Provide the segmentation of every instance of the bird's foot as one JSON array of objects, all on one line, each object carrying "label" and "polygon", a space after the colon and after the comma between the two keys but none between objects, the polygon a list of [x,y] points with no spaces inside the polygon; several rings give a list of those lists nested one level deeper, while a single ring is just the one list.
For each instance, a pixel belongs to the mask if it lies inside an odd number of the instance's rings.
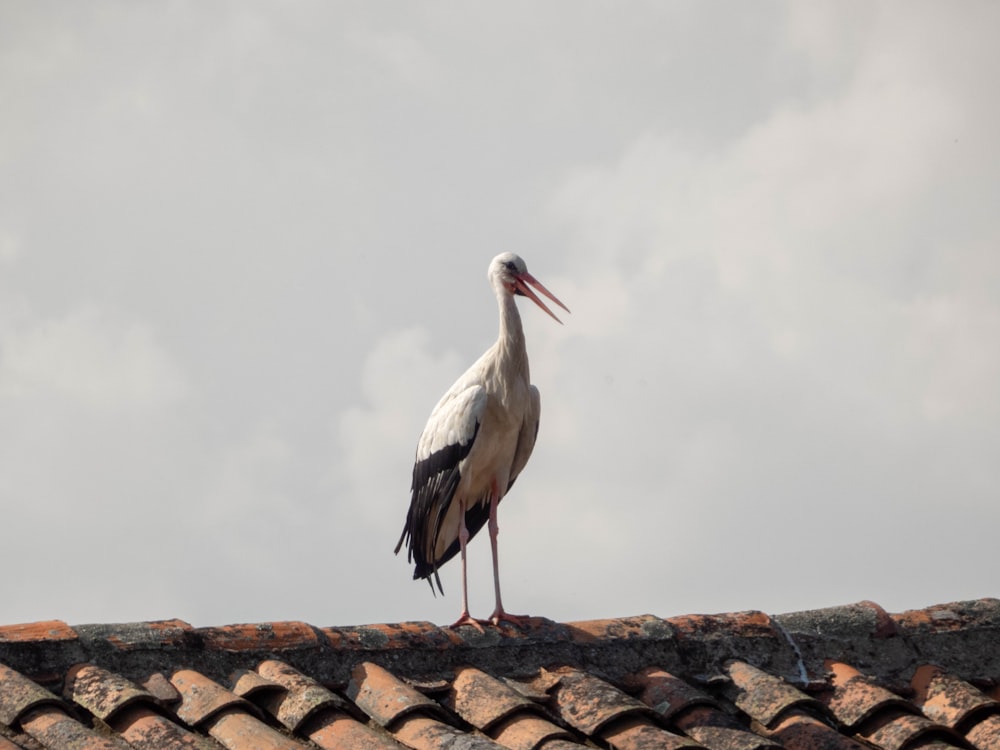
[{"label": "bird's foot", "polygon": [[507,623],[512,625],[517,628],[522,629],[526,627],[532,618],[527,615],[516,615],[508,613],[501,608],[493,611],[493,613],[488,620],[495,626],[499,626],[503,623]]},{"label": "bird's foot", "polygon": [[452,630],[461,626],[468,625],[473,627],[481,633],[485,633],[484,626],[485,622],[474,618],[465,610],[456,621],[449,626]]}]

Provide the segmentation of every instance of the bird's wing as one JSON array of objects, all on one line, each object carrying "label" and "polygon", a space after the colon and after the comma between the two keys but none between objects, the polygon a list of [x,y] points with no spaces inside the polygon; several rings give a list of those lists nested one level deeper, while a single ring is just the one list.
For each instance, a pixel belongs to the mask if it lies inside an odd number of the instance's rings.
[{"label": "bird's wing", "polygon": [[482,386],[476,385],[449,391],[434,409],[418,443],[411,487],[411,502],[402,534],[396,548],[396,553],[408,539],[408,560],[415,563],[414,578],[428,578],[447,559],[454,554],[436,558],[434,550],[446,541],[451,548],[451,539],[441,539],[442,534],[457,537],[457,528],[445,528],[445,520],[461,477],[461,465],[474,444],[487,403],[487,392]]},{"label": "bird's wing", "polygon": [[535,385],[530,385],[528,404],[521,427],[516,447],[507,488],[508,491],[526,464],[533,450],[538,431],[540,419],[540,393]]}]

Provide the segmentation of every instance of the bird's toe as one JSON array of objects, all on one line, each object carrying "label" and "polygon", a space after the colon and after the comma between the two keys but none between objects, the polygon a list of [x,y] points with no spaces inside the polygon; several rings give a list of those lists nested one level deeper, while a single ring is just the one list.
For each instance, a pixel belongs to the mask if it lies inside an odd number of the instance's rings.
[{"label": "bird's toe", "polygon": [[531,616],[527,615],[517,615],[508,613],[501,609],[494,612],[488,620],[495,626],[500,626],[505,623],[512,625],[519,629],[523,629],[530,624]]},{"label": "bird's toe", "polygon": [[448,628],[455,629],[462,626],[470,626],[475,628],[481,633],[485,633],[484,626],[485,622],[472,617],[468,612],[463,612],[461,616],[453,623]]}]

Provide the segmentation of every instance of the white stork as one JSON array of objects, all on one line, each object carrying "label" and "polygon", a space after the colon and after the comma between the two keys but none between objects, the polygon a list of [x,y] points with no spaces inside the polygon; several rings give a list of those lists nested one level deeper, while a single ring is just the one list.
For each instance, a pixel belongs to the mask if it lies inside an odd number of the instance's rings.
[{"label": "white stork", "polygon": [[505,612],[501,599],[497,550],[497,506],[526,464],[534,446],[539,423],[540,405],[539,390],[530,383],[528,360],[520,317],[514,295],[527,296],[559,323],[561,322],[527,284],[531,285],[569,313],[568,309],[527,271],[524,261],[515,254],[505,253],[493,258],[487,274],[498,301],[500,317],[499,338],[452,386],[434,408],[418,442],[411,489],[412,496],[404,528],[395,552],[408,543],[408,562],[415,562],[414,579],[428,579],[433,592],[435,582],[443,594],[437,569],[460,552],[462,569],[462,614],[452,626],[481,624],[469,615],[466,573],[466,544],[487,522],[491,541],[496,605],[489,621],[497,625],[504,621],[520,626],[526,618]]}]

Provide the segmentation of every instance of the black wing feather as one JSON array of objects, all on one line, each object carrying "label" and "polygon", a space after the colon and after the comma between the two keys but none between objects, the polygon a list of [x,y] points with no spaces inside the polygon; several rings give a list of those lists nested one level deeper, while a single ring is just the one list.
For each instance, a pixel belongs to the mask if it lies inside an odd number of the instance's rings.
[{"label": "black wing feather", "polygon": [[[469,454],[481,424],[477,421],[473,433],[467,441],[446,446],[414,464],[411,488],[411,502],[401,536],[395,549],[396,554],[407,543],[407,561],[415,563],[413,579],[428,579],[433,575],[439,591],[443,592],[437,571],[440,566],[452,558],[460,550],[457,539],[439,560],[429,559],[427,552],[436,546],[437,538],[461,478],[460,463]],[[480,520],[471,510],[466,515],[466,524],[471,536],[482,527],[488,517],[488,508],[485,516]],[[431,582],[432,591],[435,585]]]}]

